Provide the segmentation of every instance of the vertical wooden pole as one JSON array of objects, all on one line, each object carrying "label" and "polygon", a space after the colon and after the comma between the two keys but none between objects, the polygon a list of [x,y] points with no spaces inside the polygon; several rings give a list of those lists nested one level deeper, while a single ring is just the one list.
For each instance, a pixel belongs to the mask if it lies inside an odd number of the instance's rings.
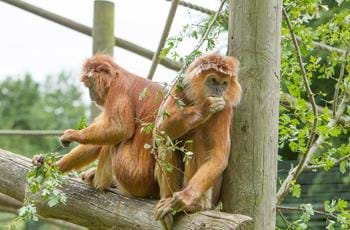
[{"label": "vertical wooden pole", "polygon": [[159,58],[160,53],[164,46],[172,25],[176,12],[180,0],[172,0],[172,3],[170,8],[169,11],[165,26],[164,27],[157,49],[153,56],[152,61],[151,67],[149,71],[148,76],[147,78],[151,81],[154,75],[158,64],[160,60],[160,56]]},{"label": "vertical wooden pole", "polygon": [[277,168],[279,99],[280,46],[281,32],[281,0],[230,0],[229,30],[229,47],[228,54],[237,57],[241,63],[239,78],[243,88],[242,103],[235,109],[231,136],[232,144],[229,165],[224,175],[222,198],[224,211],[249,215],[254,221],[250,229],[264,229],[268,230],[275,229]]},{"label": "vertical wooden pole", "polygon": [[[114,40],[114,3],[110,1],[104,0],[95,0],[94,3],[93,29],[92,31],[93,43],[93,54],[100,53],[104,53],[113,56]],[[100,111],[93,102],[91,105],[91,120],[95,118],[99,113]]]}]

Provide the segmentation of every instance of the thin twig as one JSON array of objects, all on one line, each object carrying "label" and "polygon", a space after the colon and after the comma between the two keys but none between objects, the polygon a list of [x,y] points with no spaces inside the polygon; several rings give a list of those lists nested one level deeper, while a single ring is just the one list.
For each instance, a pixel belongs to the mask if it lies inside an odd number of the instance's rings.
[{"label": "thin twig", "polygon": [[[305,170],[311,170],[323,168],[327,165],[325,164],[320,164],[316,165],[309,165],[305,167]],[[345,156],[340,158],[335,161],[333,166],[337,166],[338,165],[342,162],[350,159],[350,154],[349,154]]]},{"label": "thin twig", "polygon": [[[278,211],[279,210],[296,211],[307,211],[303,208],[299,207],[281,206],[277,206]],[[313,210],[313,212],[319,214],[319,215],[323,215],[327,217],[331,217],[332,218],[337,219],[337,216],[333,214],[325,212],[326,211]]]},{"label": "thin twig", "polygon": [[286,225],[287,227],[291,226],[291,223],[287,220],[279,208],[278,211],[278,212],[282,219]]},{"label": "thin twig", "polygon": [[283,7],[283,15],[285,19],[290,32],[295,49],[302,75],[305,88],[309,99],[311,104],[314,117],[310,135],[306,146],[306,150],[299,162],[297,166],[291,171],[281,186],[281,187],[277,194],[277,203],[280,204],[284,198],[288,193],[291,181],[296,180],[304,168],[308,163],[311,156],[311,152],[310,150],[313,145],[316,134],[316,132],[318,121],[318,115],[317,106],[315,100],[314,95],[310,87],[307,76],[300,50],[299,45],[297,40],[288,15],[287,11]]},{"label": "thin twig", "polygon": [[346,59],[347,57],[348,51],[348,47],[344,55],[345,61],[342,63],[338,80],[337,82],[335,91],[333,99],[332,112],[333,116],[335,116],[336,112],[337,105],[338,103],[338,99],[341,83],[342,83],[345,72],[345,67],[347,63]]}]

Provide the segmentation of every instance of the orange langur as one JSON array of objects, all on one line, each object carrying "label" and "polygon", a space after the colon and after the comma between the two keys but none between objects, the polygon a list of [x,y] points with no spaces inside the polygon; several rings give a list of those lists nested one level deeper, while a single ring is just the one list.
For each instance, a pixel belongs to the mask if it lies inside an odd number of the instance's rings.
[{"label": "orange langur", "polygon": [[[228,163],[230,144],[230,126],[233,113],[233,107],[239,103],[241,95],[241,87],[237,78],[239,63],[235,58],[222,56],[218,54],[211,53],[200,57],[187,68],[183,82],[186,88],[181,92],[174,90],[164,103],[162,110],[166,113],[156,124],[157,132],[165,134],[172,139],[185,143],[191,141],[185,148],[193,153],[192,158],[183,163],[182,161],[183,153],[179,152],[159,151],[158,156],[162,164],[170,164],[174,166],[170,172],[156,166],[156,175],[160,189],[161,199],[157,205],[155,213],[155,218],[162,221],[164,228],[170,228],[172,221],[172,211],[183,211],[192,212],[212,208],[212,204],[218,202],[220,190],[222,174]],[[185,104],[184,108],[180,108],[177,103],[180,98]]]},{"label": "orange langur", "polygon": [[[63,171],[77,170],[97,159],[99,160],[96,170],[89,171],[83,177],[95,187],[101,189],[111,187],[114,178],[119,189],[126,194],[138,197],[158,197],[159,192],[157,182],[154,176],[155,160],[148,149],[144,148],[145,144],[152,144],[152,135],[141,132],[142,122],[154,122],[156,114],[163,96],[162,87],[158,84],[130,73],[113,62],[110,56],[99,54],[87,60],[83,66],[81,80],[88,89],[91,97],[102,110],[102,114],[91,124],[86,128],[79,130],[67,129],[60,138],[62,144],[67,145],[71,142],[79,142],[79,145],[57,162],[59,169]],[[140,100],[139,95],[146,88],[151,93],[146,97]]]}]

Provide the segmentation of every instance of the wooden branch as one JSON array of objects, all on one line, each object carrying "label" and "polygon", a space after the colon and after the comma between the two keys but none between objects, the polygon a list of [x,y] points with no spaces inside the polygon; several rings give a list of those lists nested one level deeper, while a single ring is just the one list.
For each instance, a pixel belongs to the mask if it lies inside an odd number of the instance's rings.
[{"label": "wooden branch", "polygon": [[8,212],[10,212],[17,211],[22,205],[22,203],[13,198],[0,193],[0,209],[2,210],[6,210],[7,208]]},{"label": "wooden branch", "polygon": [[[76,224],[94,229],[103,229],[107,228],[124,229],[161,229],[161,225],[153,219],[153,213],[156,201],[133,198],[129,198],[120,194],[115,189],[107,192],[99,192],[91,188],[77,179],[70,179],[69,184],[62,189],[67,197],[67,205],[60,204],[50,208],[38,199],[37,200],[38,215],[45,217],[60,219]],[[32,165],[29,159],[0,149],[0,192],[13,198],[20,201],[24,199],[26,183],[25,176]],[[175,217],[174,225],[174,229],[244,229],[251,222],[251,218],[238,214],[231,214],[215,211],[203,211],[186,216],[181,214]]]},{"label": "wooden branch", "polygon": [[64,131],[58,130],[0,130],[0,136],[58,136],[62,135]]},{"label": "wooden branch", "polygon": [[[1,1],[9,4],[24,10],[32,13],[46,19],[54,22],[71,29],[89,36],[93,35],[92,34],[92,28],[74,21],[51,12],[35,6],[26,2],[19,0],[0,0]],[[154,52],[145,48],[123,39],[115,36],[115,46],[117,46],[124,49],[139,55],[145,58],[152,60]],[[181,62],[175,62],[168,58],[160,58],[160,64],[172,70],[179,71],[184,64]],[[316,48],[330,52],[334,51],[340,54],[344,54],[345,50],[334,47],[318,42],[313,41],[312,43]],[[300,42],[301,42],[300,36],[295,38]],[[208,14],[214,12],[216,11],[209,11]]]}]

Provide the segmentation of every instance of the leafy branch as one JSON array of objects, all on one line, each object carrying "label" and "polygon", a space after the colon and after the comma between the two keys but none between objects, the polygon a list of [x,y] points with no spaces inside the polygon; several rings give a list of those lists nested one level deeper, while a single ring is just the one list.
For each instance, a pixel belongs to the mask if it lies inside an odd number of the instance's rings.
[{"label": "leafy branch", "polygon": [[305,88],[312,107],[314,118],[312,126],[310,135],[308,139],[306,150],[299,162],[297,166],[291,171],[286,179],[283,183],[277,194],[277,203],[280,204],[284,198],[288,193],[290,186],[291,181],[296,181],[296,180],[308,162],[310,157],[310,150],[316,135],[316,132],[318,120],[318,114],[317,107],[314,96],[309,84],[306,72],[301,54],[300,48],[297,40],[287,12],[285,8],[283,8],[282,11],[290,32],[298,60],[299,66],[301,70],[302,75]]},{"label": "leafy branch", "polygon": [[[310,88],[308,81],[301,54],[300,48],[293,29],[291,25],[287,11],[283,7],[283,14],[292,37],[293,43],[297,56],[299,65],[301,70],[304,83],[310,102],[312,109],[314,117],[313,125],[312,125],[310,137],[309,137],[306,150],[301,157],[298,163],[289,173],[287,177],[283,182],[280,188],[277,193],[277,204],[281,204],[284,199],[288,193],[291,187],[292,183],[296,181],[303,170],[307,169],[311,159],[314,154],[317,150],[325,141],[325,137],[321,135],[314,141],[316,134],[317,125],[318,119],[318,115],[317,106],[315,102],[314,96]],[[334,114],[333,118],[328,122],[327,126],[330,130],[337,124],[339,120],[342,115],[346,110],[346,106],[349,100],[349,95],[350,94],[346,93]]]},{"label": "leafy branch", "polygon": [[[328,165],[325,163],[321,163],[323,164],[311,165],[307,165],[305,168],[305,170],[314,170],[324,168]],[[339,165],[340,164],[345,161],[350,160],[350,154],[347,155],[342,157],[338,159],[333,162],[333,166]]]},{"label": "leafy branch", "polygon": [[40,155],[36,156],[33,161],[34,167],[28,172],[26,176],[27,186],[26,194],[23,202],[23,206],[18,210],[18,216],[7,228],[12,229],[18,221],[38,221],[36,206],[34,201],[31,197],[38,195],[46,202],[49,207],[52,207],[60,203],[66,204],[66,196],[60,189],[63,185],[67,184],[68,180],[68,176],[58,170],[57,166],[54,164],[60,156],[56,153],[48,153],[50,154]]},{"label": "leafy branch", "polygon": [[[321,215],[327,218],[327,225],[326,229],[336,229],[335,224],[337,221],[340,225],[340,229],[349,229],[350,225],[350,212],[346,209],[348,205],[347,201],[340,199],[337,200],[327,201],[324,202],[324,210],[317,210],[313,208],[312,204],[302,204],[297,207],[289,206],[277,206],[277,210],[278,210],[283,220],[286,224],[289,229],[304,229],[305,224],[309,222],[312,216],[316,214]],[[287,220],[283,215],[282,212],[296,212],[302,212],[302,216],[297,220],[292,223]]]}]

